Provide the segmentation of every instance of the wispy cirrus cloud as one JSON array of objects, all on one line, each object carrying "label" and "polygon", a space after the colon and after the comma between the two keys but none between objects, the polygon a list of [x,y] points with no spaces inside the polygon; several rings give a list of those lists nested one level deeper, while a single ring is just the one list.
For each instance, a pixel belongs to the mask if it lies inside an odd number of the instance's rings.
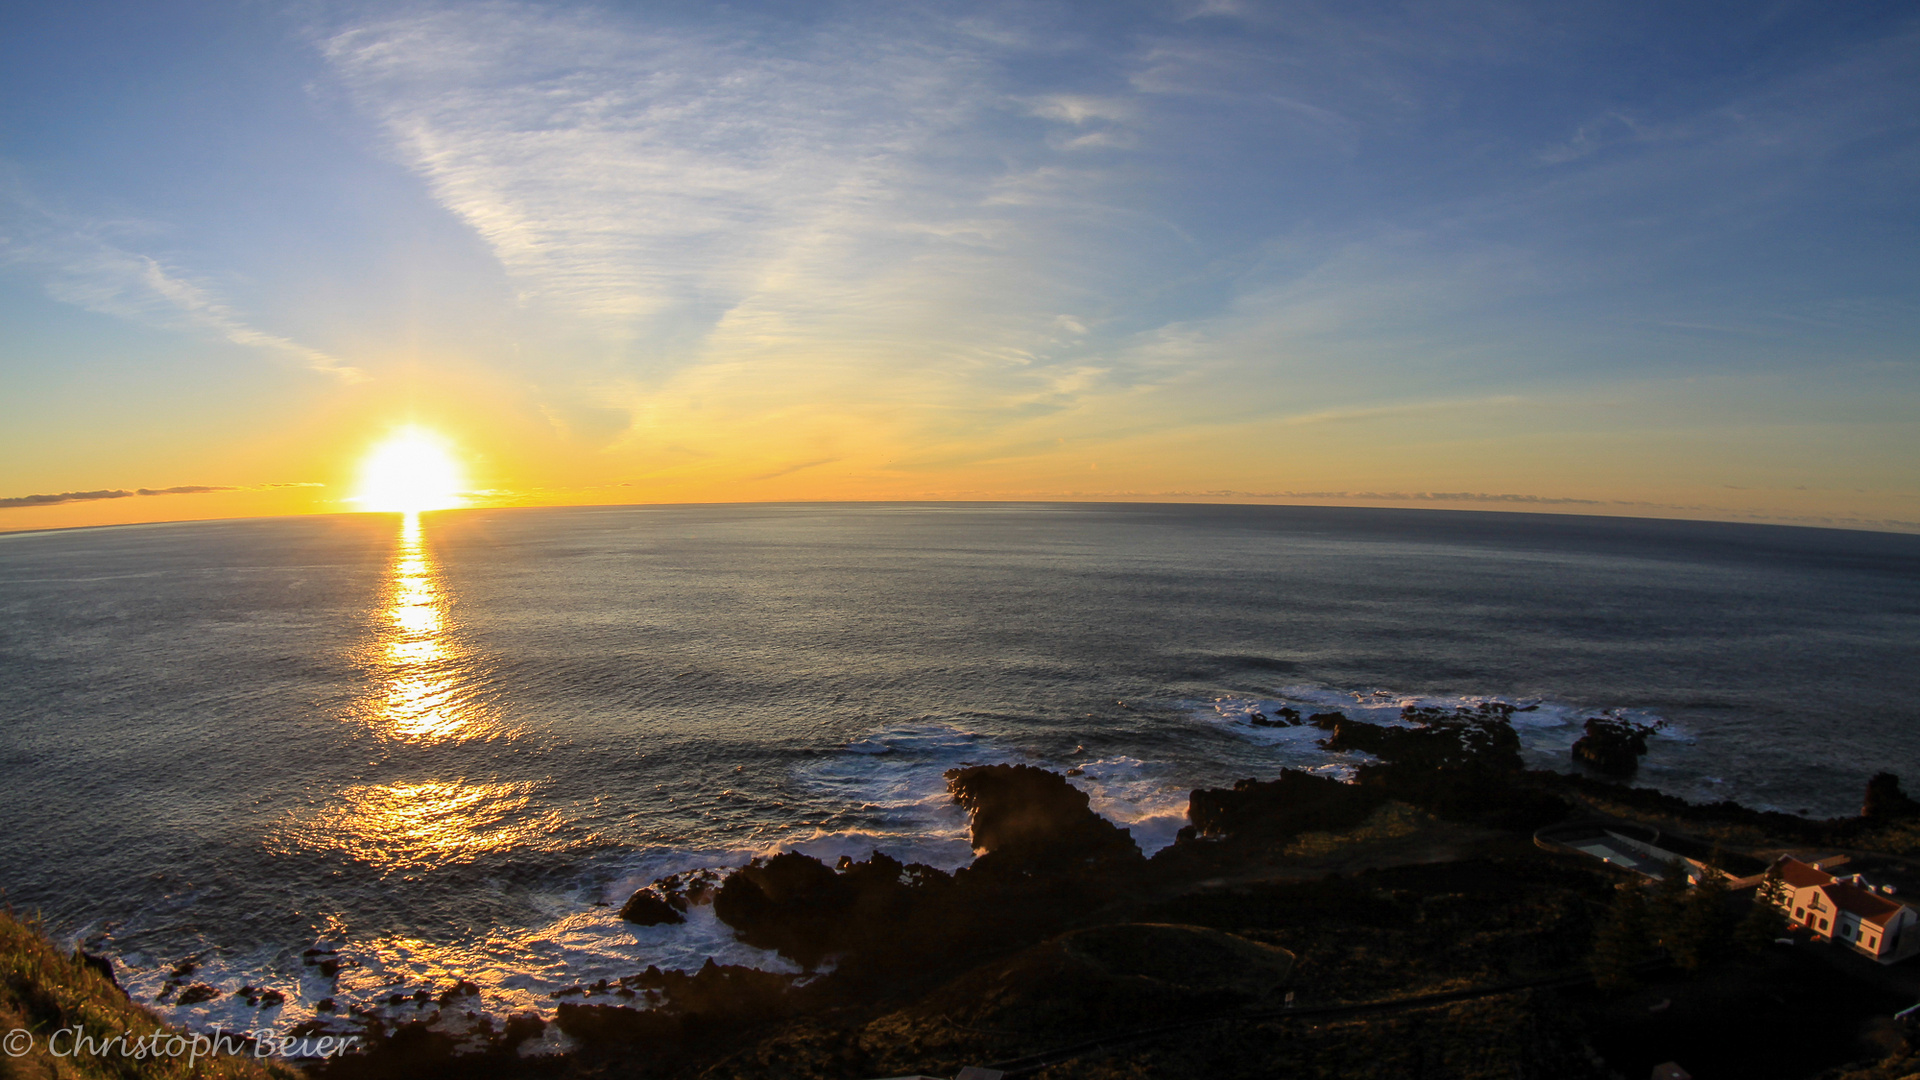
[{"label": "wispy cirrus cloud", "polygon": [[[828,459],[879,468],[1031,458],[1066,437],[1216,428],[1223,420],[1395,428],[1426,413],[1506,407],[1567,384],[1702,367],[1704,351],[1642,332],[1655,323],[1737,324],[1746,290],[1702,281],[1694,252],[1743,237],[1724,228],[1736,201],[1770,215],[1803,204],[1821,187],[1795,164],[1885,128],[1891,108],[1859,109],[1856,85],[1894,83],[1898,51],[1872,44],[1777,78],[1611,102],[1561,73],[1594,58],[1581,43],[1582,16],[1544,17],[1519,5],[1439,6],[1405,19],[1312,4],[1283,12],[1250,4],[1183,21],[1136,15],[1107,42],[1008,24],[1007,9],[917,7],[911,19],[874,6],[774,18],[750,6],[713,19],[661,10],[493,1],[454,9],[429,2],[400,8],[360,7],[312,35],[337,83],[436,202],[481,238],[519,294],[525,325],[592,361],[530,371],[552,427],[601,455],[737,457],[735,478],[772,478],[789,463]],[[1519,115],[1524,137],[1494,138],[1468,115]],[[1521,83],[1569,91],[1544,107],[1513,92]],[[1731,274],[1765,274],[1766,260],[1741,260]]]},{"label": "wispy cirrus cloud", "polygon": [[[847,38],[824,30],[801,46],[770,55],[747,35],[629,22],[602,11],[496,3],[371,20],[336,31],[319,42],[322,53],[438,199],[485,240],[526,298],[565,313],[631,327],[681,311],[714,314],[773,287],[796,257],[852,238],[909,240],[942,209],[938,178],[918,171],[914,158],[934,140],[957,130],[982,105],[977,66],[961,44],[945,45],[869,31]],[[909,194],[930,199],[915,215],[901,212]]]},{"label": "wispy cirrus cloud", "polygon": [[60,301],[101,314],[168,329],[212,334],[233,343],[293,360],[308,368],[352,383],[364,380],[364,372],[326,353],[254,327],[209,288],[154,257],[133,251],[108,238],[117,234],[151,234],[156,230],[142,223],[79,219],[47,208],[16,182],[0,189],[0,264],[12,264],[39,278],[47,294]]},{"label": "wispy cirrus cloud", "polygon": [[752,16],[721,26],[681,26],[593,9],[498,3],[361,19],[320,33],[317,45],[359,108],[373,118],[437,200],[484,240],[532,313],[633,358],[633,377],[652,387],[677,372],[687,396],[732,402],[738,414],[801,392],[828,412],[879,396],[940,412],[958,397],[1018,402],[1058,384],[1054,366],[1081,367],[1082,343],[1060,329],[1087,326],[1101,313],[1088,303],[1116,271],[1186,242],[1173,229],[1101,205],[1106,175],[1074,151],[1126,143],[1127,100],[1094,95],[1033,93],[1003,70],[1007,56],[1031,45],[1024,36],[988,34],[972,24],[867,11],[784,35],[775,49],[757,36]]}]

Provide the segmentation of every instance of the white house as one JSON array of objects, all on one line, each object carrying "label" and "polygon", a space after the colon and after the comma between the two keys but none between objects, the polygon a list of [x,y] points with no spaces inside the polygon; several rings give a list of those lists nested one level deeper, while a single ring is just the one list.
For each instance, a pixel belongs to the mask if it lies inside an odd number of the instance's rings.
[{"label": "white house", "polygon": [[1858,874],[1838,878],[1819,867],[1784,855],[1773,864],[1780,870],[1781,887],[1773,899],[1792,920],[1820,937],[1845,944],[1881,962],[1891,963],[1920,952],[1920,913],[1894,898],[1892,886],[1875,887]]}]

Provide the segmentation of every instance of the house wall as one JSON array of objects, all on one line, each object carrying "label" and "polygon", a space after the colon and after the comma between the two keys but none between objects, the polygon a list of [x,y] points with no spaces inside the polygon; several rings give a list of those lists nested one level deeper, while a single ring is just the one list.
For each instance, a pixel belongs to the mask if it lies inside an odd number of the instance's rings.
[{"label": "house wall", "polygon": [[[1810,886],[1792,891],[1787,901],[1781,906],[1790,919],[1814,932],[1818,936],[1842,943],[1884,962],[1901,960],[1920,952],[1920,918],[1911,907],[1902,904],[1901,910],[1884,929],[1864,924],[1858,917],[1836,909],[1819,891],[1819,886]],[[1872,947],[1863,945],[1861,930],[1864,925],[1875,941]],[[1817,896],[1822,907],[1816,909],[1811,905]]]}]

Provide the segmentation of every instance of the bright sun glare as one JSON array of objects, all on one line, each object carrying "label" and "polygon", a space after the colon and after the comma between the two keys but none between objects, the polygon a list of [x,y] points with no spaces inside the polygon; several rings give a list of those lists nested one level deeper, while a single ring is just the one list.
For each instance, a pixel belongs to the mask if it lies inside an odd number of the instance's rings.
[{"label": "bright sun glare", "polygon": [[358,498],[364,510],[403,513],[453,508],[461,505],[462,477],[443,440],[420,429],[406,429],[396,434],[375,448],[362,465]]}]

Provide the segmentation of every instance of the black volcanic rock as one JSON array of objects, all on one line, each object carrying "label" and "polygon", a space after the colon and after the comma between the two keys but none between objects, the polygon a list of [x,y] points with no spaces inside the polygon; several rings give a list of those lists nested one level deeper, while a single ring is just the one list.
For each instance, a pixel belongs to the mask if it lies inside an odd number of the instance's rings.
[{"label": "black volcanic rock", "polygon": [[1867,785],[1861,815],[1866,818],[1891,819],[1920,816],[1920,804],[1902,792],[1898,775],[1882,772],[1872,776]]},{"label": "black volcanic rock", "polygon": [[1633,775],[1637,770],[1639,758],[1647,753],[1647,737],[1653,728],[1612,718],[1596,717],[1585,721],[1585,735],[1572,745],[1571,756],[1575,762],[1605,776],[1623,778]]},{"label": "black volcanic rock", "polygon": [[217,999],[222,996],[220,991],[209,985],[196,982],[181,992],[177,1000],[178,1005],[188,1005]]},{"label": "black volcanic rock", "polygon": [[1119,895],[1148,866],[1130,835],[1091,811],[1086,795],[1057,774],[1026,766],[984,766],[953,770],[946,775],[955,800],[970,811],[972,839],[979,854],[972,865],[951,875],[921,864],[907,865],[878,852],[861,863],[844,857],[835,868],[795,852],[757,860],[729,874],[713,897],[714,913],[748,944],[775,950],[810,969],[833,957],[842,981],[898,976],[902,972],[924,972],[974,960],[981,949],[1016,947],[1058,932],[1067,922]]},{"label": "black volcanic rock", "polygon": [[76,954],[81,962],[97,971],[116,987],[120,985],[117,980],[112,963],[105,957],[77,950]]},{"label": "black volcanic rock", "polygon": [[1182,835],[1212,838],[1235,837],[1273,839],[1313,830],[1334,831],[1359,824],[1387,798],[1379,791],[1296,770],[1284,770],[1274,781],[1239,780],[1232,789],[1196,789],[1190,795],[1188,815],[1192,832]]},{"label": "black volcanic rock", "polygon": [[664,924],[680,924],[685,922],[685,916],[650,886],[636,891],[626,902],[619,913],[623,920],[645,926]]},{"label": "black volcanic rock", "polygon": [[837,947],[841,926],[853,902],[853,890],[835,872],[814,858],[790,852],[755,861],[728,876],[713,899],[717,917],[735,929],[743,940],[758,947],[774,949],[811,968]]},{"label": "black volcanic rock", "polygon": [[1138,861],[1143,857],[1129,833],[1091,811],[1087,795],[1053,772],[1030,766],[991,765],[949,770],[945,775],[955,800],[969,811],[971,842],[993,866],[1032,869],[1054,861]]},{"label": "black volcanic rock", "polygon": [[1517,772],[1524,766],[1519,754],[1519,740],[1509,721],[1513,707],[1500,703],[1486,703],[1471,709],[1446,710],[1410,707],[1402,710],[1402,718],[1420,726],[1397,727],[1341,718],[1334,723],[1331,736],[1321,742],[1329,750],[1355,750],[1368,753],[1389,762],[1426,770],[1471,769]]},{"label": "black volcanic rock", "polygon": [[811,857],[791,852],[756,860],[728,876],[713,897],[715,914],[749,944],[778,951],[810,969],[830,955],[853,952],[899,951],[901,938],[916,921],[938,920],[936,913],[946,902],[954,881],[948,874],[921,864],[904,865],[879,851],[860,863],[843,857],[836,870]]}]

